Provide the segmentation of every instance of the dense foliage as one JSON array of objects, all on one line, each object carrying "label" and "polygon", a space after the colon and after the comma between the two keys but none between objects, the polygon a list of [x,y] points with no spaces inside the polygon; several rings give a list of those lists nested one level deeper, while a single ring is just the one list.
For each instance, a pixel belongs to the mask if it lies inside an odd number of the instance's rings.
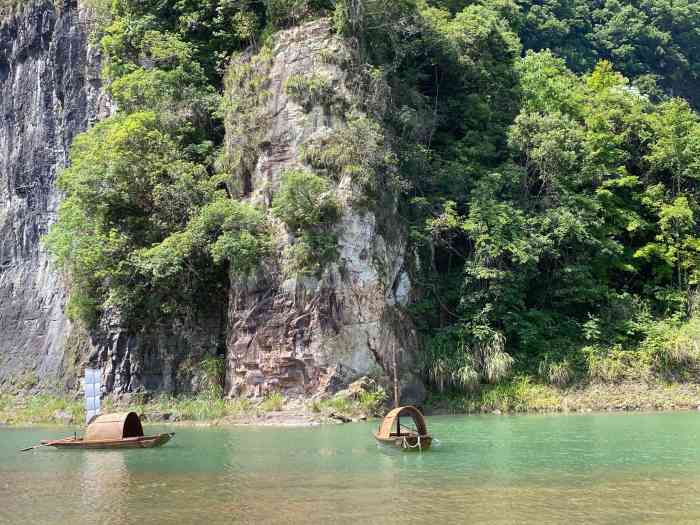
[{"label": "dense foliage", "polygon": [[[293,258],[300,271],[321,271],[304,263],[314,253],[330,261],[334,253],[333,224],[339,213],[328,184],[342,175],[353,177],[364,190],[369,206],[380,191],[376,180],[393,180],[419,261],[413,279],[422,296],[411,308],[424,343],[424,375],[437,389],[471,388],[518,372],[563,386],[582,376],[607,381],[658,374],[686,378],[700,360],[700,352],[692,336],[700,269],[700,120],[696,112],[700,55],[700,7],[692,1],[638,0],[262,0],[115,0],[102,8],[108,14],[99,34],[105,60],[104,75],[119,111],[77,140],[59,185],[68,194],[48,241],[53,252],[71,276],[73,311],[89,319],[113,305],[128,312],[156,311],[166,316],[227,285],[227,272],[249,273],[269,245],[265,213],[235,199],[246,190],[237,185],[257,144],[255,104],[267,95],[247,66],[231,68],[225,80],[228,89],[246,85],[249,95],[220,103],[223,69],[229,58],[250,45],[262,50],[273,31],[319,16],[332,16],[338,32],[357,48],[369,97],[366,117],[347,112],[348,128],[302,152],[311,171],[288,172],[270,213],[300,239]],[[290,78],[284,89],[305,106],[336,103],[326,79],[309,75]],[[246,118],[229,123],[229,159],[219,153],[224,137],[219,107],[229,110],[234,103]],[[390,94],[371,91],[378,85],[390,85]]]},{"label": "dense foliage", "polygon": [[[669,367],[668,348],[656,323],[665,318],[667,334],[693,314],[698,259],[697,178],[698,117],[686,100],[671,97],[670,78],[658,77],[667,94],[646,92],[638,77],[627,79],[616,70],[646,75],[656,61],[637,48],[635,68],[629,60],[579,62],[572,42],[535,53],[528,18],[538,6],[501,2],[469,5],[452,15],[423,6],[423,18],[432,32],[424,31],[425,48],[438,49],[429,64],[415,62],[423,57],[414,54],[408,73],[436,114],[428,182],[419,170],[409,211],[413,216],[417,243],[434,248],[431,267],[423,274],[428,295],[415,307],[426,339],[426,374],[440,389],[450,386],[470,388],[482,381],[494,382],[511,371],[506,355],[511,355],[516,372],[537,375],[555,384],[566,384],[582,373],[602,381],[658,373],[677,373],[680,360],[690,370],[699,356],[694,344],[687,344]],[[425,88],[420,76],[429,66],[436,80]],[[520,51],[516,31],[527,49]],[[568,64],[587,73],[576,74]],[[687,82],[695,80],[689,70]]]}]

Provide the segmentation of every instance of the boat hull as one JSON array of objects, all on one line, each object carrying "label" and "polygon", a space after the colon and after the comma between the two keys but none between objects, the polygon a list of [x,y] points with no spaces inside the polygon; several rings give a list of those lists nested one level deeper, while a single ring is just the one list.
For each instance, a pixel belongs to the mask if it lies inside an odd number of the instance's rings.
[{"label": "boat hull", "polygon": [[395,447],[407,451],[422,451],[430,449],[432,442],[432,437],[429,435],[424,435],[420,436],[420,443],[417,435],[393,436],[389,438],[383,438],[374,433],[375,438],[379,443]]},{"label": "boat hull", "polygon": [[82,438],[69,438],[61,440],[51,441],[42,441],[43,445],[57,448],[78,449],[121,449],[144,448],[152,448],[161,446],[168,443],[175,433],[165,433],[153,436],[143,436],[131,438],[96,440],[85,440]]}]

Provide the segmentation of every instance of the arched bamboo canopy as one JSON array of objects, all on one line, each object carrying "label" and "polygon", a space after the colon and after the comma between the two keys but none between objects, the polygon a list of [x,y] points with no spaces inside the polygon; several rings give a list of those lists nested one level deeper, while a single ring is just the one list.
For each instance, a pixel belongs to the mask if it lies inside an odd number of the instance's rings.
[{"label": "arched bamboo canopy", "polygon": [[380,439],[389,439],[396,436],[395,430],[397,427],[397,420],[402,417],[411,417],[415,424],[418,435],[422,436],[427,435],[427,426],[423,414],[415,406],[404,406],[392,410],[385,417],[376,436]]},{"label": "arched bamboo canopy", "polygon": [[142,425],[138,416],[135,412],[130,412],[126,413],[120,413],[100,415],[89,424],[86,430],[85,441],[113,440],[119,440],[124,438],[137,437],[141,437],[144,435]]}]

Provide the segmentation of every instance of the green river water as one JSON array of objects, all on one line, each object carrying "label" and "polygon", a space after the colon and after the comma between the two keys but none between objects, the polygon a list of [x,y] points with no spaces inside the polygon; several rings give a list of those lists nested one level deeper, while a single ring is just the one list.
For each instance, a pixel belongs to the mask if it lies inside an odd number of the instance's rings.
[{"label": "green river water", "polygon": [[[175,427],[176,439],[161,449],[122,451],[62,451],[44,448],[21,454],[16,450],[49,437],[63,437],[73,429],[51,428],[0,428],[0,524],[133,524],[326,523],[339,524],[386,523],[583,524],[700,523],[700,412],[654,414],[599,414],[559,416],[428,417],[429,430],[441,441],[433,450],[423,453],[406,453],[377,446],[371,434],[375,423],[309,428],[199,428]],[[146,433],[167,430],[163,427],[147,427]]]}]

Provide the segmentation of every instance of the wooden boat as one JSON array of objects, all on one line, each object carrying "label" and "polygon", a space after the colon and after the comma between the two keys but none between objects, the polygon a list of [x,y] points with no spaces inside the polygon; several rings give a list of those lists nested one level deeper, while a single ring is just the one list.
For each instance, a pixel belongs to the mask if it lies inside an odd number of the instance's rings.
[{"label": "wooden boat", "polygon": [[[427,427],[423,414],[415,406],[405,406],[396,408],[389,412],[382,422],[378,430],[374,435],[377,441],[384,444],[395,446],[404,450],[416,450],[421,451],[429,449],[432,443],[432,436],[428,434]],[[401,417],[405,418],[410,417],[415,425],[415,428],[408,427],[401,424]]]},{"label": "wooden boat", "polygon": [[[400,387],[398,379],[398,366],[396,348],[395,343],[392,348],[394,395],[394,404],[395,408],[386,415],[374,437],[380,443],[398,447],[404,450],[416,450],[420,451],[427,450],[431,447],[433,438],[428,434],[426,421],[420,410],[412,405],[400,406]],[[410,417],[416,427],[408,427],[401,424],[401,417]]]},{"label": "wooden boat", "polygon": [[151,448],[161,446],[168,442],[173,437],[175,433],[165,433],[152,436],[144,436],[143,428],[138,415],[134,412],[107,414],[96,417],[88,426],[84,437],[69,437],[58,440],[45,440],[41,442],[42,446],[50,446],[58,448],[101,449]]}]

